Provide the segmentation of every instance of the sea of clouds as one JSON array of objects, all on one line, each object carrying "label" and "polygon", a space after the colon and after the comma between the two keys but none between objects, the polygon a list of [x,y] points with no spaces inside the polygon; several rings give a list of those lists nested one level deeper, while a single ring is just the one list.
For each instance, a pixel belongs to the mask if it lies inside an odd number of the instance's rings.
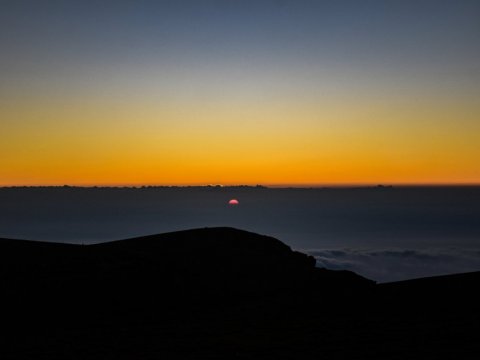
[{"label": "sea of clouds", "polygon": [[344,248],[340,249],[310,250],[302,250],[316,258],[317,266],[335,270],[349,270],[378,282],[384,282],[399,281],[408,279],[457,273],[476,271],[480,271],[480,249],[440,248],[418,249],[357,249]]}]

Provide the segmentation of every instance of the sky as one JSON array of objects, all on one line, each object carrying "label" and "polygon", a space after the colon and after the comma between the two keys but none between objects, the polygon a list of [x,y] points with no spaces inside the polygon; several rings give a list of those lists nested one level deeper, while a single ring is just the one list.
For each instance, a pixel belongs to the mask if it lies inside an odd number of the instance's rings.
[{"label": "sky", "polygon": [[147,185],[250,184],[280,185],[411,184],[480,184],[480,2],[476,0],[378,0],[174,1],[124,0],[108,1],[0,0],[0,185]]}]

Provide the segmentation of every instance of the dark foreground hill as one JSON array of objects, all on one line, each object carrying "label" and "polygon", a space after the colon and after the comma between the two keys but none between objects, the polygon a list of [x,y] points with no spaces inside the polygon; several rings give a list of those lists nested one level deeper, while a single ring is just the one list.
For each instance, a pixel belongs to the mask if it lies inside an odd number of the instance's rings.
[{"label": "dark foreground hill", "polygon": [[178,358],[333,359],[399,359],[478,358],[480,351],[479,273],[466,274],[380,285],[347,271],[332,271],[316,268],[314,258],[294,251],[276,239],[230,228],[212,228],[178,232],[86,246],[11,240],[0,240],[1,322],[3,336],[0,351],[0,359],[174,359]]}]

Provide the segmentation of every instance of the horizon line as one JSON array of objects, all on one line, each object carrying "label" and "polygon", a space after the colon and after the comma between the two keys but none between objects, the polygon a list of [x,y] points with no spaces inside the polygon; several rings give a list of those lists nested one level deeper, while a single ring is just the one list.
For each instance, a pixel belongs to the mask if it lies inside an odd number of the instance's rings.
[{"label": "horizon line", "polygon": [[14,184],[0,185],[0,189],[23,188],[82,188],[86,189],[91,188],[134,188],[138,189],[147,188],[190,188],[194,187],[217,188],[247,187],[252,188],[270,188],[274,189],[289,188],[309,189],[322,188],[370,188],[374,187],[379,188],[404,187],[479,187],[480,183],[420,183],[350,183],[334,184],[330,183],[306,184]]}]

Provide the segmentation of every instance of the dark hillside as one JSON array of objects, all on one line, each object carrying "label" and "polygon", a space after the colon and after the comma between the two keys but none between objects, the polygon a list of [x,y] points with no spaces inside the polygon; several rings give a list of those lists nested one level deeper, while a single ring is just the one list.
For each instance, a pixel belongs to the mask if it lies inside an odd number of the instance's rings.
[{"label": "dark hillside", "polygon": [[467,358],[468,354],[480,354],[478,347],[480,331],[477,288],[480,284],[480,274],[476,273],[378,285],[351,272],[318,269],[312,257],[293,251],[283,243],[273,238],[230,228],[204,228],[85,246],[0,239],[0,279],[2,286],[2,326],[5,333],[0,358],[75,359],[250,358],[383,358]]}]

